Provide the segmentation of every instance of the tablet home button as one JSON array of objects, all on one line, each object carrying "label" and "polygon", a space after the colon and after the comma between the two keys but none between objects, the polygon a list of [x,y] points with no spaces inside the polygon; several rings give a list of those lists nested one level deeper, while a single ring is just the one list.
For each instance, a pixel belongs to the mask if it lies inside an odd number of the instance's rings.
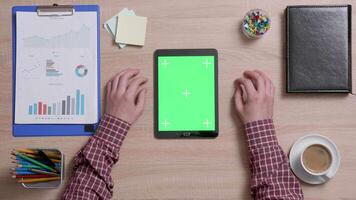
[{"label": "tablet home button", "polygon": [[192,134],[189,132],[184,132],[183,135],[184,137],[188,137]]}]

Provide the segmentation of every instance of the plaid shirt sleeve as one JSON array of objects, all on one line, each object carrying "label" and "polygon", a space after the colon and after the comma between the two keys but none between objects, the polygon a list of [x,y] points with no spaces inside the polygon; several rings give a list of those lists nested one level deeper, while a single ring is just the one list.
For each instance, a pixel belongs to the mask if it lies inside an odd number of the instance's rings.
[{"label": "plaid shirt sleeve", "polygon": [[98,128],[94,136],[90,138],[87,144],[79,151],[74,159],[73,173],[61,199],[70,200],[83,200],[110,199],[113,194],[113,182],[110,175],[112,167],[119,160],[119,151],[123,141],[130,127],[130,124],[112,116],[105,114],[102,118]]},{"label": "plaid shirt sleeve", "polygon": [[272,119],[266,119],[264,120],[260,120],[248,123],[245,126],[245,130],[247,137],[250,156],[251,182],[251,194],[254,200],[299,200],[303,199],[303,195],[299,181],[296,178],[292,173],[289,167],[289,163],[287,157],[278,143]]}]

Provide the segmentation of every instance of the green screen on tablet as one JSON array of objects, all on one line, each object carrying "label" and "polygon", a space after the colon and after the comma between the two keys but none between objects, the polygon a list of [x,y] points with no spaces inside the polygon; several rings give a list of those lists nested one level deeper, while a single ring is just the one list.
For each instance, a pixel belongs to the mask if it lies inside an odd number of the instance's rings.
[{"label": "green screen on tablet", "polygon": [[158,131],[212,131],[216,130],[215,115],[215,64],[214,56],[158,56],[158,113]]}]

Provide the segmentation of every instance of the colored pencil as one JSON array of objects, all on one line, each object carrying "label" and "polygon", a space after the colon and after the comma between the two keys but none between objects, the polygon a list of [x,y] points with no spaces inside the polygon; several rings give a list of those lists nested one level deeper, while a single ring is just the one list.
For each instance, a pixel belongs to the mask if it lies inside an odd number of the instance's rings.
[{"label": "colored pencil", "polygon": [[12,175],[12,178],[16,179],[23,178],[39,178],[54,177],[50,175],[40,174],[28,174],[26,175]]},{"label": "colored pencil", "polygon": [[[14,160],[11,162],[19,165],[33,165],[34,167],[33,163],[27,162],[29,161],[19,160]],[[56,168],[57,167],[60,167],[60,163],[55,163]]]},{"label": "colored pencil", "polygon": [[12,172],[12,175],[24,175],[33,174],[37,174],[37,173],[29,171],[21,171],[17,172]]},{"label": "colored pencil", "polygon": [[30,162],[32,162],[32,163],[42,167],[49,170],[53,172],[57,172],[56,170],[46,165],[45,165],[42,163],[29,157],[27,157],[27,156],[17,152],[16,155],[17,156],[18,156]]},{"label": "colored pencil", "polygon": [[34,165],[31,163],[26,161],[20,160],[13,160],[12,163],[23,165]]},{"label": "colored pencil", "polygon": [[[57,159],[61,159],[61,157],[59,153],[52,152],[44,150],[41,150],[50,158]],[[38,154],[37,150],[33,149],[15,149],[17,150],[13,150],[21,153],[24,153],[28,155],[29,154],[36,154],[34,155]]]},{"label": "colored pencil", "polygon": [[29,171],[34,172],[39,174],[43,174],[50,175],[59,176],[59,174],[57,173],[47,171],[35,169],[29,169]]},{"label": "colored pencil", "polygon": [[15,149],[12,151],[16,151],[22,153],[32,153],[32,154],[36,153],[36,151],[31,149]]},{"label": "colored pencil", "polygon": [[28,162],[28,161],[21,158],[17,156],[11,156],[10,158],[15,161],[19,161],[26,162],[31,164],[33,163]]},{"label": "colored pencil", "polygon": [[[10,170],[16,172],[29,171],[36,172],[31,170],[33,169],[41,171],[45,171],[48,172],[48,170],[44,170],[43,168],[29,168],[17,167],[15,168],[10,168]],[[52,173],[54,172],[49,172]]]},{"label": "colored pencil", "polygon": [[[34,169],[47,170],[39,166],[34,165],[31,163],[27,163],[27,162],[25,163],[21,162],[13,161],[13,163],[17,164],[16,167],[25,168],[32,168]],[[55,163],[55,170],[56,168],[57,172],[60,172],[61,171],[61,167],[59,163]]]},{"label": "colored pencil", "polygon": [[51,161],[56,163],[60,163],[62,161],[60,159],[56,159],[50,158]]},{"label": "colored pencil", "polygon": [[34,164],[30,162],[21,158],[18,156],[12,156],[10,157],[13,161],[17,161],[26,162],[32,164]]},{"label": "colored pencil", "polygon": [[31,154],[25,153],[21,153],[24,155],[31,158],[37,158],[38,156]]},{"label": "colored pencil", "polygon": [[10,168],[10,170],[17,172],[27,171],[31,171],[27,168],[20,168],[16,167],[18,168]]},{"label": "colored pencil", "polygon": [[40,182],[49,181],[58,180],[61,178],[59,177],[50,177],[46,178],[37,178],[25,179],[21,179],[17,181],[20,183],[29,183]]},{"label": "colored pencil", "polygon": [[[31,158],[37,158],[38,156],[31,154],[25,153],[21,153],[21,154]],[[15,151],[11,152],[11,154],[16,156],[17,153],[20,153],[18,152],[13,152]]]},{"label": "colored pencil", "polygon": [[[52,162],[56,163],[60,163],[62,161],[59,159],[49,158]],[[24,155],[31,158],[36,159],[40,157],[29,154],[22,154]],[[12,157],[12,156],[9,158],[16,160],[24,160],[22,159],[17,156],[18,157]],[[15,155],[19,152],[13,152],[11,154]]]},{"label": "colored pencil", "polygon": [[27,168],[40,169],[44,169],[42,167],[35,165],[24,165],[18,164],[17,167],[20,168]]}]

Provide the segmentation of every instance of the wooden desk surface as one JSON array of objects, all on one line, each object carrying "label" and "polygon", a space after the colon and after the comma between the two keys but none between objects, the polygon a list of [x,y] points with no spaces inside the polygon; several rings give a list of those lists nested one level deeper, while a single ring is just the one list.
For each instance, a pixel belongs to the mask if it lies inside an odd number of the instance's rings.
[{"label": "wooden desk surface", "polygon": [[[87,0],[71,1],[56,1],[60,4],[99,4],[101,8],[101,24],[125,7],[132,9],[139,15],[148,17],[146,44],[143,48],[130,47],[120,50],[114,45],[110,35],[101,27],[101,54],[102,86],[115,73],[127,67],[138,67],[153,82],[152,76],[153,50],[160,48],[216,48],[219,52],[219,89],[220,125],[221,135],[215,140],[158,140],[153,138],[153,96],[152,83],[149,89],[147,105],[143,115],[130,131],[123,146],[119,163],[113,168],[112,175],[115,184],[114,199],[249,199],[249,171],[246,145],[240,123],[236,120],[231,101],[233,93],[233,80],[242,74],[243,70],[256,68],[266,71],[272,79],[276,87],[275,108],[275,121],[279,141],[284,150],[288,151],[295,140],[308,133],[319,133],[329,137],[338,145],[342,159],[341,166],[334,179],[324,185],[314,186],[302,184],[306,199],[315,200],[347,200],[356,199],[356,175],[355,171],[356,161],[356,97],[351,95],[327,94],[323,95],[285,94],[285,31],[284,10],[287,5],[306,4],[352,4],[352,1],[275,0],[271,1],[245,0],[175,0],[147,0],[93,1]],[[65,184],[58,190],[30,190],[24,189],[9,177],[8,169],[11,165],[9,157],[10,149],[18,147],[57,147],[66,154],[66,182],[70,175],[72,157],[87,141],[89,137],[54,137],[14,138],[11,134],[12,109],[11,104],[11,76],[12,63],[11,6],[16,5],[45,4],[50,1],[40,0],[9,1],[4,0],[0,2],[0,156],[0,199],[50,200],[59,198]],[[261,39],[254,41],[246,39],[239,30],[242,17],[247,11],[254,8],[261,8],[270,13],[272,21],[271,31]],[[356,51],[354,47],[352,58],[356,58]],[[356,38],[356,30],[352,38]]]}]

